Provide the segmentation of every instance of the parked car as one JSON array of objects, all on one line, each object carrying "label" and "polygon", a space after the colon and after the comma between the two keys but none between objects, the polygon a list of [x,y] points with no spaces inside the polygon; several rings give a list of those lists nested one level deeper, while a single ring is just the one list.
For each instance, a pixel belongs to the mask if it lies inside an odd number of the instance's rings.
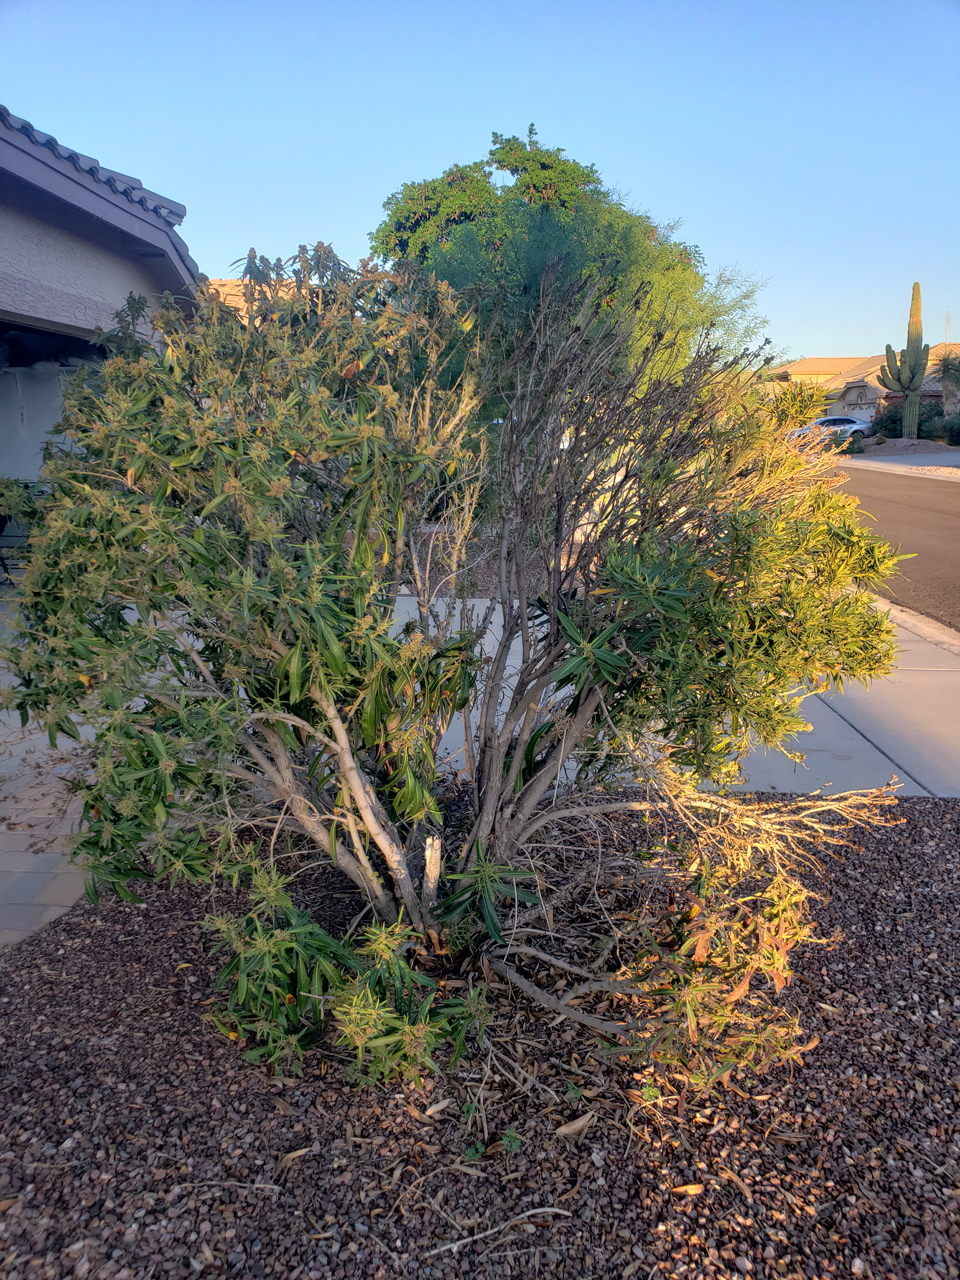
[{"label": "parked car", "polygon": [[864,420],[846,416],[829,416],[816,419],[802,430],[817,430],[825,437],[832,437],[836,435],[844,439],[864,438],[869,432],[870,424]]}]

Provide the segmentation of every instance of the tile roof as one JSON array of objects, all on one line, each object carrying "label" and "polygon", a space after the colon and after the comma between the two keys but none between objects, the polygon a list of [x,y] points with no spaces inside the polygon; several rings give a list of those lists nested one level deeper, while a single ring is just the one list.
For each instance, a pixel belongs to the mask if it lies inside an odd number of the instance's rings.
[{"label": "tile roof", "polygon": [[861,356],[854,357],[810,357],[788,363],[778,367],[778,372],[786,371],[795,376],[810,376],[839,374],[854,366],[864,362],[866,358]]},{"label": "tile roof", "polygon": [[930,346],[929,361],[930,367],[934,364],[946,354],[960,355],[960,342],[942,342]]},{"label": "tile roof", "polygon": [[144,188],[138,179],[103,167],[99,162],[59,143],[55,138],[36,129],[27,121],[15,116],[0,104],[0,124],[12,132],[20,134],[38,148],[44,148],[59,160],[67,163],[79,172],[89,175],[95,182],[104,184],[115,193],[125,197],[132,203],[138,204],[172,228],[183,222],[187,209],[182,205]]},{"label": "tile roof", "polygon": [[209,278],[208,283],[209,287],[217,292],[221,301],[233,307],[242,308],[245,303],[243,291],[243,280],[238,278]]}]

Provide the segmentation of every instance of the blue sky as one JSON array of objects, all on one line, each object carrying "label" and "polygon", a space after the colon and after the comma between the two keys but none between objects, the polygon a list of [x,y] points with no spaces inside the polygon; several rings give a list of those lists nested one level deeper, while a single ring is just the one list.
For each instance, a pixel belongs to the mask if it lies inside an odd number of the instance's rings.
[{"label": "blue sky", "polygon": [[385,198],[403,182],[485,154],[492,131],[522,134],[534,120],[542,142],[598,166],[606,183],[660,222],[681,221],[680,236],[700,246],[711,268],[733,266],[766,282],[761,301],[771,339],[795,356],[872,354],[904,339],[912,280],[922,284],[926,338],[943,340],[946,312],[952,311],[951,337],[960,340],[960,167],[958,155],[960,0],[658,0],[550,0],[330,3],[326,0],[172,0],[149,4],[120,0],[0,0],[0,102],[56,138],[188,206],[182,233],[203,271],[218,277],[252,245],[271,256],[292,254],[300,242],[324,239],[350,261],[363,255]]}]

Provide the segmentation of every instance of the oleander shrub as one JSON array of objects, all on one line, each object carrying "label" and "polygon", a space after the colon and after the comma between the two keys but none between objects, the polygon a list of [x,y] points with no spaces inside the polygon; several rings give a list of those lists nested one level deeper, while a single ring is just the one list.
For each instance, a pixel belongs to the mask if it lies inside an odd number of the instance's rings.
[{"label": "oleander shrub", "polygon": [[[153,318],[157,345],[136,337],[137,301],[120,317],[108,360],[74,379],[63,414],[67,441],[45,468],[46,500],[4,656],[17,677],[3,701],[50,733],[92,741],[76,852],[95,886],[130,896],[142,882],[232,882],[250,893],[249,913],[211,921],[228,952],[221,1026],[274,1067],[293,1064],[319,1036],[330,1035],[365,1079],[432,1069],[441,1044],[458,1052],[485,1017],[482,992],[451,1003],[435,987],[445,965],[479,965],[556,1010],[513,932],[519,912],[549,911],[550,867],[531,873],[526,850],[561,843],[565,822],[639,807],[657,831],[668,820],[696,833],[699,844],[671,843],[649,867],[665,892],[658,924],[616,947],[584,998],[605,1001],[604,1017],[561,1002],[559,1011],[703,1084],[740,1063],[759,1066],[797,1054],[802,1033],[778,997],[790,976],[790,951],[814,935],[800,867],[829,833],[823,816],[869,818],[875,806],[860,796],[751,809],[731,795],[703,792],[702,779],[725,788],[754,744],[791,751],[812,690],[885,674],[895,653],[891,624],[868,600],[896,563],[890,548],[863,527],[817,442],[803,442],[791,405],[765,397],[755,357],[725,358],[705,331],[691,354],[643,292],[612,307],[592,286],[543,281],[522,340],[492,319],[480,327],[453,290],[413,265],[350,270],[323,246],[280,264],[249,258],[238,309],[205,288],[189,320],[168,303]],[[318,861],[335,865],[367,904],[371,919],[358,933],[333,939],[293,900],[291,878]],[[494,448],[476,422],[488,395],[505,405]],[[573,880],[599,855],[575,845]],[[442,745],[458,724],[461,748],[451,760]]]}]

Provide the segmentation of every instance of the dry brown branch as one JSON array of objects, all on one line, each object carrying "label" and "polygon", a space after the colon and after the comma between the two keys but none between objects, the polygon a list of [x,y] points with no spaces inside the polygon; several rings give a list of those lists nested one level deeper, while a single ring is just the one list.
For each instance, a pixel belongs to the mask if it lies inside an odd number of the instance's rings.
[{"label": "dry brown branch", "polygon": [[530,998],[557,1014],[578,1022],[612,1039],[625,1036],[639,1029],[640,1024],[633,1021],[620,1024],[596,1017],[571,1007],[523,978],[517,971],[499,959],[491,958],[489,962],[492,969]]},{"label": "dry brown branch", "polygon": [[497,958],[504,959],[511,954],[522,955],[538,959],[549,965],[586,978],[592,979],[594,975],[587,969],[569,963],[538,949],[522,945],[511,944],[504,948],[488,953]]},{"label": "dry brown branch", "polygon": [[505,1230],[518,1223],[534,1217],[552,1215],[572,1218],[573,1214],[569,1211],[551,1207],[542,1207],[536,1209],[528,1210],[505,1222],[480,1233],[475,1234],[458,1241],[449,1242],[424,1254],[425,1259],[449,1251],[455,1251],[464,1246],[478,1241]]}]

